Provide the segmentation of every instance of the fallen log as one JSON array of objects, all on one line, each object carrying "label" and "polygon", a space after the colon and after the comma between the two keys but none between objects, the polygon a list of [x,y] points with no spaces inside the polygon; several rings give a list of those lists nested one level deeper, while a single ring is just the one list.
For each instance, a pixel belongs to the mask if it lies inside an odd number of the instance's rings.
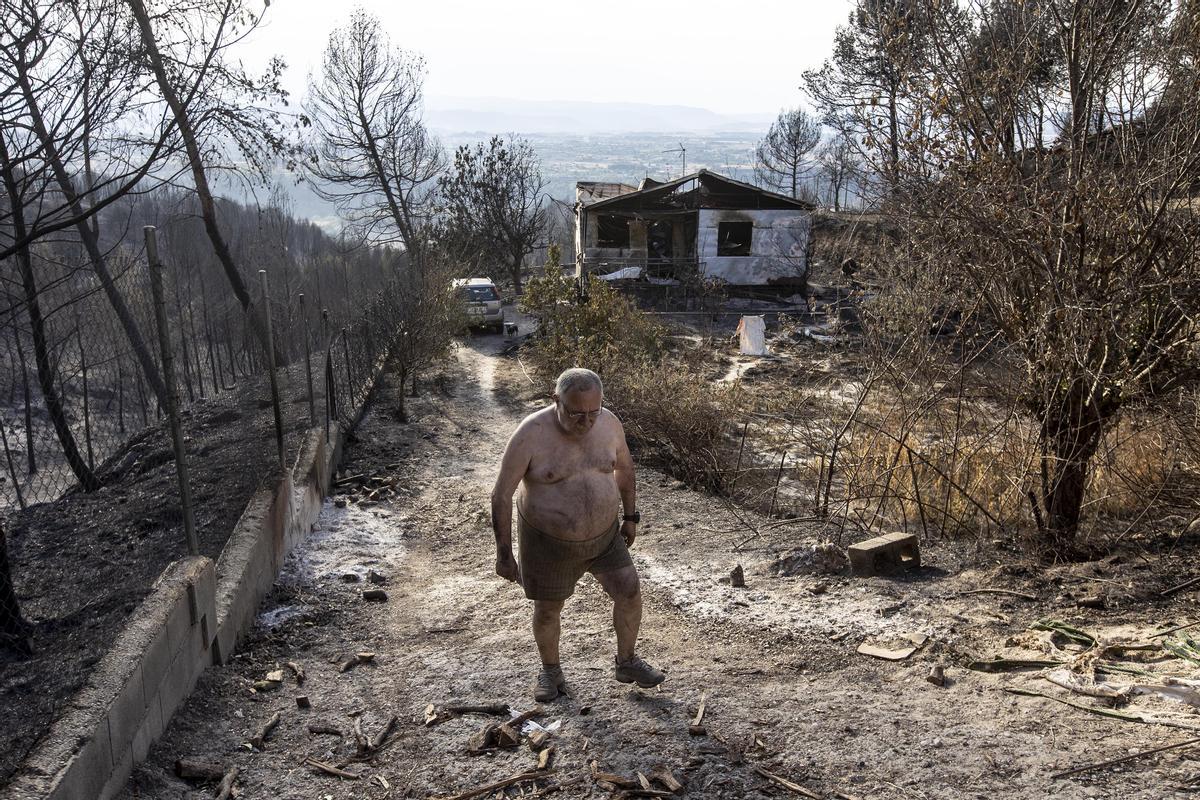
[{"label": "fallen log", "polygon": [[216,794],[216,800],[230,800],[239,769],[235,766],[230,768],[223,778]]},{"label": "fallen log", "polygon": [[392,715],[382,730],[372,738],[369,743],[369,748],[371,752],[379,750],[391,735],[398,723],[398,716]]},{"label": "fallen log", "polygon": [[329,724],[319,723],[312,723],[307,726],[308,732],[315,734],[323,734],[334,735],[342,737],[344,733],[337,727]]},{"label": "fallen log", "polygon": [[266,740],[275,728],[280,723],[281,717],[280,712],[275,712],[251,739],[250,742],[254,748],[260,751],[264,749],[264,745]]},{"label": "fallen log", "polygon": [[219,762],[204,759],[186,758],[180,758],[175,761],[174,770],[177,777],[187,780],[214,782],[222,780],[226,773],[225,767]]}]

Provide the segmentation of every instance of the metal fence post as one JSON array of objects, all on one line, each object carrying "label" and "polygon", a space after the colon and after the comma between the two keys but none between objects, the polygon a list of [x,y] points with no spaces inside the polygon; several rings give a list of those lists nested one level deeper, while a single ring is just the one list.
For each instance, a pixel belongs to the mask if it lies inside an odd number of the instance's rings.
[{"label": "metal fence post", "polygon": [[346,363],[348,398],[351,408],[355,401],[355,392],[351,361],[351,354],[348,337],[348,332],[347,328],[342,328],[342,334]]},{"label": "metal fence post", "polygon": [[286,470],[284,447],[284,438],[280,399],[276,371],[273,335],[267,272],[263,269],[259,271],[262,293],[262,303],[265,322],[267,359],[274,416],[278,455],[281,470]]},{"label": "metal fence post", "polygon": [[306,373],[310,427],[315,425],[315,412],[311,360],[310,333],[306,311],[304,293],[299,293],[298,297],[304,335],[305,373]]},{"label": "metal fence post", "polygon": [[189,555],[200,555],[195,525],[181,426],[178,411],[178,390],[174,369],[174,362],[167,324],[165,298],[163,290],[162,265],[158,258],[155,226],[144,226],[144,233],[154,310],[161,353],[164,381],[166,385],[166,404],[178,476],[185,534]]},{"label": "metal fence post", "polygon": [[321,329],[322,339],[322,348],[325,355],[324,362],[325,396],[325,437],[328,442],[330,436],[330,428],[331,418],[336,415],[336,391],[328,333],[328,320],[329,314],[328,309],[322,309]]}]

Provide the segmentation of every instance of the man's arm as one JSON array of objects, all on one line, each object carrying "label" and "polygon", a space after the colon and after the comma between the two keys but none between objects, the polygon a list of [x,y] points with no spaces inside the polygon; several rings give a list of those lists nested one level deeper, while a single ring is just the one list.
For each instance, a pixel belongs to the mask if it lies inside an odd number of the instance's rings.
[{"label": "man's arm", "polygon": [[[624,515],[628,516],[637,513],[636,485],[635,467],[627,445],[622,424],[617,420],[617,438],[616,461],[614,472],[616,482],[620,495]],[[622,521],[621,532],[628,546],[632,545],[636,537],[636,523],[629,521]]]},{"label": "man's arm", "polygon": [[519,571],[512,550],[512,500],[518,485],[528,469],[529,457],[523,446],[524,424],[509,439],[502,459],[499,472],[491,496],[492,525],[497,548],[496,569],[498,576],[520,583]]}]

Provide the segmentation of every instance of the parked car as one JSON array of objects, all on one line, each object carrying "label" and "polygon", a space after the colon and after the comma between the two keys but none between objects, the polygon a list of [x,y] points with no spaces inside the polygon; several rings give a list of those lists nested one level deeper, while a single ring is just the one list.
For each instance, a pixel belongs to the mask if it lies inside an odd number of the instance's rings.
[{"label": "parked car", "polygon": [[473,328],[489,328],[497,332],[502,332],[504,323],[504,315],[501,296],[495,284],[488,278],[464,278],[454,280],[453,285],[466,304],[468,325]]}]

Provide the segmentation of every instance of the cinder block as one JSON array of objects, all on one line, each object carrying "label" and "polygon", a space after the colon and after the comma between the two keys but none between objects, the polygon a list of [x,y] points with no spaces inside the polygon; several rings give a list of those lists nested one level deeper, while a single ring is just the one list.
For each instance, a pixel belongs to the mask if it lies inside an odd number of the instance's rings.
[{"label": "cinder block", "polygon": [[876,575],[887,575],[906,570],[919,568],[921,563],[917,537],[912,534],[895,533],[880,536],[852,545],[847,549],[853,573],[861,578]]},{"label": "cinder block", "polygon": [[164,624],[160,627],[158,632],[147,648],[142,660],[140,672],[138,676],[139,682],[149,690],[145,694],[145,701],[147,705],[154,689],[162,680],[165,676],[173,659],[175,649],[171,646],[169,626]]},{"label": "cinder block", "polygon": [[[118,696],[109,707],[107,726],[99,726],[108,732],[112,751],[118,754],[132,741],[145,716],[147,706],[152,703],[157,708],[157,702],[153,701],[154,685],[147,687],[144,683],[144,675],[141,669],[135,669]],[[159,667],[159,672],[156,676],[160,682],[165,675],[170,663],[168,660]]]},{"label": "cinder block", "polygon": [[123,795],[126,786],[134,765],[131,747],[126,747],[123,752],[114,754],[120,757],[111,774],[98,795],[98,800],[110,800]]},{"label": "cinder block", "polygon": [[66,767],[59,773],[47,796],[47,800],[92,800],[97,797],[109,777],[112,767],[111,746],[106,726],[100,725],[93,736],[83,743],[78,753],[69,760]]},{"label": "cinder block", "polygon": [[132,760],[134,765],[142,763],[145,759],[153,743],[162,733],[164,729],[164,722],[161,712],[159,702],[155,702],[148,710],[142,723],[131,741]]},{"label": "cinder block", "polygon": [[198,662],[190,653],[181,652],[174,660],[166,678],[160,685],[157,694],[163,720],[169,720],[174,711],[188,698],[200,673],[207,663],[203,661]]}]

